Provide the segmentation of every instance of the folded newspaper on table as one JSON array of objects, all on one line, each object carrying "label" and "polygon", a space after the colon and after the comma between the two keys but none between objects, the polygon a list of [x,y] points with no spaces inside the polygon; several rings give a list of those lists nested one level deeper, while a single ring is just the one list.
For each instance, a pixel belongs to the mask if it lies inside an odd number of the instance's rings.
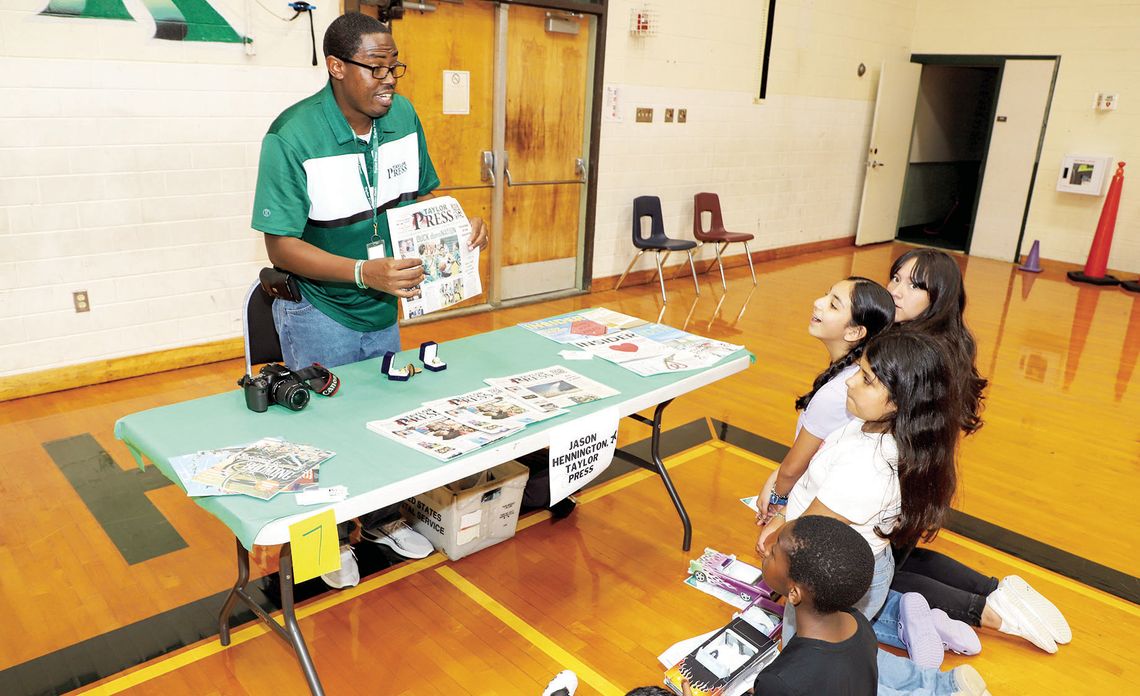
[{"label": "folded newspaper on table", "polygon": [[588,338],[602,336],[646,324],[643,320],[603,308],[593,308],[548,318],[519,324],[523,328],[560,343],[569,343]]},{"label": "folded newspaper on table", "polygon": [[725,357],[743,348],[743,346],[728,343],[695,335],[661,324],[644,324],[629,331],[643,340],[657,344],[662,349],[657,354],[640,359],[620,362],[621,366],[643,376],[673,372],[680,372],[710,367]]},{"label": "folded newspaper on table", "polygon": [[553,366],[506,377],[484,379],[485,383],[502,388],[511,394],[524,400],[524,402],[542,408],[545,401],[559,408],[566,408],[616,395],[620,392],[561,366]]},{"label": "folded newspaper on table", "polygon": [[424,279],[419,288],[422,294],[416,299],[405,298],[402,302],[404,319],[431,313],[483,293],[479,273],[479,249],[467,249],[472,230],[469,222],[458,202],[450,196],[442,196],[406,206],[390,209],[387,214],[394,256],[398,259],[417,258],[423,261]]},{"label": "folded newspaper on table", "polygon": [[433,401],[425,402],[424,406],[429,407],[454,420],[489,434],[510,434],[531,424],[559,415],[561,411],[545,411],[511,395],[500,387],[488,387],[478,390]]},{"label": "folded newspaper on table", "polygon": [[430,407],[426,406],[386,419],[367,422],[368,428],[403,445],[417,449],[438,459],[445,461],[477,449],[504,436],[503,433],[493,435],[451,418]]},{"label": "folded newspaper on table", "polygon": [[302,445],[275,438],[265,438],[229,455],[218,463],[195,474],[191,480],[195,483],[219,489],[226,493],[240,493],[266,500],[289,488],[322,462],[333,456],[333,452],[306,445]]}]

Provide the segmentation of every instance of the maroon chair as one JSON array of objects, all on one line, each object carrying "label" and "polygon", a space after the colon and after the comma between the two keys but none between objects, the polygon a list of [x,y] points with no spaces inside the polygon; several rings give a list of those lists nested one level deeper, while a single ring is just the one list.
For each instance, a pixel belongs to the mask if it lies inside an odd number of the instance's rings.
[{"label": "maroon chair", "polygon": [[[721,255],[730,243],[743,243],[752,277],[754,287],[757,281],[749,249],[747,243],[755,238],[752,234],[727,231],[724,227],[719,199],[716,193],[702,192],[694,195],[694,217],[693,230],[694,238],[702,244],[713,243],[716,254],[715,262],[719,267],[722,284],[722,288],[727,289]],[[705,231],[702,226],[702,212],[711,212],[711,224],[709,230]],[[711,270],[712,262],[704,272]]]}]

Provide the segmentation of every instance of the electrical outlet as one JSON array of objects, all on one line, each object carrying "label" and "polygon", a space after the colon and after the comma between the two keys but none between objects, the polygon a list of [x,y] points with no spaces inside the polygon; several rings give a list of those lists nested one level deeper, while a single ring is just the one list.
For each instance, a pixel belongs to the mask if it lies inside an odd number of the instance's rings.
[{"label": "electrical outlet", "polygon": [[664,123],[672,123],[674,119],[674,108],[666,108],[664,112]]},{"label": "electrical outlet", "polygon": [[80,313],[90,311],[90,306],[89,297],[87,291],[83,290],[73,292],[73,301],[76,313]]},{"label": "electrical outlet", "polygon": [[650,123],[653,119],[653,108],[643,108],[636,108],[636,122],[641,123]]},{"label": "electrical outlet", "polygon": [[687,123],[687,109],[682,108],[677,110],[677,123]]}]

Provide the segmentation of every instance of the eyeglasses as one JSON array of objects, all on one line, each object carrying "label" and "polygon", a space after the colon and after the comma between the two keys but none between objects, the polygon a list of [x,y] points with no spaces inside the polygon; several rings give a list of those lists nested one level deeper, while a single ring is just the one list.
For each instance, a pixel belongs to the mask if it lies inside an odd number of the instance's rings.
[{"label": "eyeglasses", "polygon": [[341,61],[370,70],[373,78],[380,80],[384,79],[390,74],[398,79],[404,76],[407,70],[407,65],[398,62],[391,66],[383,65],[373,66],[362,63],[346,58],[340,58]]}]

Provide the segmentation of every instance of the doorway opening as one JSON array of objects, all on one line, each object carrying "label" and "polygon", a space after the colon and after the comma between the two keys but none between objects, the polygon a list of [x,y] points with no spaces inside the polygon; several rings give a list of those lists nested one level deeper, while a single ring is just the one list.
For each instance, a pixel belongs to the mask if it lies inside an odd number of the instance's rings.
[{"label": "doorway opening", "polygon": [[972,236],[1001,79],[1001,65],[989,64],[965,65],[923,64],[909,155],[900,205],[896,240],[967,252]]}]

